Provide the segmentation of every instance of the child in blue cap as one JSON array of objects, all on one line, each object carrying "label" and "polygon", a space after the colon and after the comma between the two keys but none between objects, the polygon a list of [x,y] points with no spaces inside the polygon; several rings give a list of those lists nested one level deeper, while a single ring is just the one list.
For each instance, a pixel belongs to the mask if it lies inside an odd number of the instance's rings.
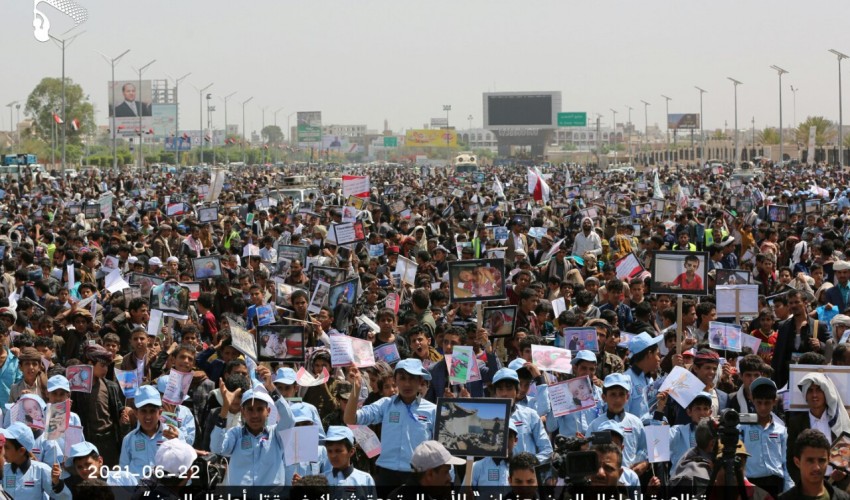
[{"label": "child in blue cap", "polygon": [[328,460],[332,468],[324,473],[329,485],[334,489],[333,498],[377,498],[375,482],[371,475],[352,466],[351,461],[355,451],[355,438],[353,432],[348,427],[340,426],[330,426],[326,434],[325,445]]},{"label": "child in blue cap", "polygon": [[602,396],[607,406],[607,412],[601,415],[591,422],[588,428],[589,433],[599,430],[606,421],[613,421],[622,427],[624,434],[623,464],[636,472],[640,477],[649,467],[644,427],[640,419],[626,410],[632,388],[628,377],[620,373],[612,373],[604,379]]},{"label": "child in blue cap", "polygon": [[0,434],[5,440],[3,447],[6,462],[3,469],[3,490],[17,500],[43,500],[46,496],[56,500],[72,500],[72,494],[61,478],[61,467],[58,461],[50,465],[36,461],[32,453],[35,442],[32,431],[24,424],[20,422],[15,422],[5,429],[0,429]]}]

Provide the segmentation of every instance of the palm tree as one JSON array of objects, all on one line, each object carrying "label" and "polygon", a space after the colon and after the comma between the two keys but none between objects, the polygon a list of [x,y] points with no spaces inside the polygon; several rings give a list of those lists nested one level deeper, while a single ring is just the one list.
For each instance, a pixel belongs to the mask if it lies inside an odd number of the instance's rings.
[{"label": "palm tree", "polygon": [[772,127],[768,127],[759,133],[757,137],[757,141],[763,144],[767,144],[771,145],[775,144],[779,144],[779,134],[777,129]]},{"label": "palm tree", "polygon": [[815,142],[817,146],[822,146],[828,143],[834,142],[836,135],[833,122],[821,116],[808,117],[799,126],[796,132],[796,142],[800,144],[808,144],[809,131],[812,126],[816,127]]}]

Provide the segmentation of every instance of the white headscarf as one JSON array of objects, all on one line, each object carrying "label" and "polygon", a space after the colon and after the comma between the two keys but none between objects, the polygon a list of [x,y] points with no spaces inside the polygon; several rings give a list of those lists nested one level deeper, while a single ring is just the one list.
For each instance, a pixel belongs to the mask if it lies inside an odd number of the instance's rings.
[{"label": "white headscarf", "polygon": [[841,396],[833,383],[827,376],[822,373],[808,373],[800,382],[798,385],[804,396],[812,384],[817,385],[824,392],[827,406],[827,412],[832,432],[837,436],[841,436],[844,431],[850,433],[850,418],[844,406]]},{"label": "white headscarf", "polygon": [[795,245],[792,256],[790,264],[792,268],[801,261],[803,255],[807,252],[808,248],[808,243],[805,241],[800,241]]}]

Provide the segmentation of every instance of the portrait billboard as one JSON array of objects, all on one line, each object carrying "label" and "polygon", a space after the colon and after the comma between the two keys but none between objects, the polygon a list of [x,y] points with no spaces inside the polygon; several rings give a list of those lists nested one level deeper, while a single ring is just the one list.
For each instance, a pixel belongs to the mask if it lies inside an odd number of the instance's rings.
[{"label": "portrait billboard", "polygon": [[668,114],[668,128],[672,130],[682,129],[685,130],[692,130],[700,128],[700,115],[695,113],[690,113],[686,114]]},{"label": "portrait billboard", "polygon": [[405,145],[408,147],[444,147],[448,146],[453,147],[457,147],[457,133],[453,130],[414,129],[406,131]]},{"label": "portrait billboard", "polygon": [[147,131],[153,127],[152,85],[150,80],[135,81],[123,80],[113,82],[108,82],[108,109],[109,117],[113,119],[115,129],[120,135],[127,136],[137,135],[142,131]]},{"label": "portrait billboard", "polygon": [[297,112],[297,134],[298,142],[309,142],[314,143],[322,141],[322,129],[321,112]]}]

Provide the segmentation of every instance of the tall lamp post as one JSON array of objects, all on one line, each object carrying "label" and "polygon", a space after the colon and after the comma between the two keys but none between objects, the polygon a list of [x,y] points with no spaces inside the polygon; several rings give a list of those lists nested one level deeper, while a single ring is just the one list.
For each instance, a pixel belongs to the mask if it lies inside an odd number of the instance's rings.
[{"label": "tall lamp post", "polygon": [[[139,152],[138,159],[138,167],[140,170],[143,166],[143,150],[142,146],[144,133],[143,129],[142,120],[143,111],[140,106],[139,119],[139,141],[138,148]],[[137,101],[141,102],[142,79],[142,75],[144,71],[157,61],[155,59],[137,69],[138,75]],[[64,167],[64,158],[63,159],[63,169]],[[63,135],[63,142],[64,140],[64,133]],[[62,155],[64,156],[64,150]]]},{"label": "tall lamp post", "polygon": [[612,132],[610,136],[609,134],[609,141],[612,145],[616,145],[616,116],[617,112],[614,108],[609,108],[612,113]]},{"label": "tall lamp post", "polygon": [[667,125],[666,128],[666,144],[665,161],[669,162],[671,160],[670,147],[670,139],[669,116],[669,103],[672,99],[664,94],[660,96],[665,99],[665,120]]},{"label": "tall lamp post", "polygon": [[13,108],[17,103],[18,105],[18,101],[12,101],[5,106],[9,108],[10,118],[10,139],[12,133],[15,129],[15,125],[13,121]]},{"label": "tall lamp post", "polygon": [[[285,108],[283,107],[281,107],[279,108],[273,112],[274,121],[274,125],[277,129],[278,126],[277,119],[277,114]],[[281,154],[278,151],[278,158],[280,158],[279,154]]]},{"label": "tall lamp post", "polygon": [[795,87],[791,84],[790,88],[792,92],[793,99],[792,100],[793,104],[792,105],[792,118],[794,127],[797,127],[798,123],[796,119],[796,93],[799,89],[799,87]]},{"label": "tall lamp post", "polygon": [[[114,95],[115,88],[115,64],[131,50],[128,49],[115,58],[110,58],[103,54],[99,53],[111,66],[112,75],[111,84],[111,88]],[[116,130],[116,125],[113,110],[112,114],[113,116],[111,126],[110,126],[112,138],[113,168],[113,169],[117,169],[117,153]],[[113,106],[113,102],[108,105]],[[113,95],[113,101],[115,100]]]},{"label": "tall lamp post", "polygon": [[[227,140],[228,128],[228,100],[238,92],[235,91],[220,99],[224,102],[224,118],[225,122],[224,127],[225,140],[225,144],[228,144]],[[226,159],[226,163],[229,164],[229,151],[225,147]]]},{"label": "tall lamp post", "polygon": [[242,102],[242,122],[243,128],[242,132],[243,136],[242,143],[242,151],[243,163],[246,163],[245,140],[246,140],[245,119],[245,107],[249,102],[253,100],[253,96]]},{"label": "tall lamp post", "polygon": [[211,105],[212,95],[208,93],[206,97],[207,101],[207,114],[208,128],[210,132],[210,138],[211,148],[213,155],[213,166],[217,165],[216,164],[216,157],[214,135],[214,129],[212,119],[212,114],[215,110],[215,106]]},{"label": "tall lamp post", "polygon": [[848,56],[834,49],[829,49],[830,52],[837,56],[838,62],[838,71],[839,79],[838,77],[839,93],[839,135],[838,139],[839,151],[839,165],[843,164],[843,117],[842,94],[841,71],[841,60],[849,57]]},{"label": "tall lamp post", "polygon": [[703,103],[703,94],[708,92],[707,91],[697,86],[694,87],[699,91],[700,95],[700,125],[701,143],[702,145],[700,158],[704,161],[708,158],[705,157],[706,153],[706,147],[704,129]]},{"label": "tall lamp post", "polygon": [[62,53],[62,96],[61,113],[62,125],[61,129],[62,141],[62,168],[64,171],[66,158],[66,130],[67,126],[66,107],[66,99],[65,62],[65,50],[76,38],[85,33],[84,31],[66,39],[62,39],[49,35],[51,39],[53,39],[61,49]]},{"label": "tall lamp post", "polygon": [[177,165],[180,165],[180,151],[182,143],[183,142],[179,132],[179,84],[192,73],[188,73],[181,77],[176,79],[167,75],[171,79],[175,82],[174,98],[175,112],[175,132],[173,144],[175,148],[175,159]]},{"label": "tall lamp post", "polygon": [[199,139],[200,147],[199,164],[204,163],[204,137],[203,114],[203,102],[204,92],[214,85],[211,83],[205,87],[200,88],[193,86],[199,93],[199,119],[200,141]]},{"label": "tall lamp post", "polygon": [[626,105],[628,112],[628,140],[629,162],[633,161],[632,154],[632,145],[631,141],[632,135],[632,130],[631,113],[633,109],[631,106]]},{"label": "tall lamp post", "polygon": [[471,114],[467,116],[468,122],[468,129],[471,130],[472,128],[471,123],[473,119],[473,117]]},{"label": "tall lamp post", "polygon": [[[649,144],[648,139],[648,106],[651,104],[647,102],[642,100],[641,102],[644,104],[645,112],[645,140],[644,138],[647,149]],[[648,164],[648,162],[649,161],[645,161],[645,164]],[[648,155],[648,150],[647,153]],[[646,160],[646,156],[645,159]]]},{"label": "tall lamp post", "polygon": [[263,137],[265,126],[265,113],[269,106],[265,106],[261,107],[260,106],[262,119],[261,124],[261,139],[263,143],[263,152],[262,156],[264,165],[266,162],[266,154],[267,148],[266,150],[267,140]]},{"label": "tall lamp post", "polygon": [[290,137],[288,141],[290,146],[292,146],[292,138],[290,126],[290,120],[292,116],[296,115],[297,111],[294,111],[287,116],[287,133],[291,135],[287,136]]},{"label": "tall lamp post", "polygon": [[735,156],[734,160],[733,165],[737,165],[740,157],[738,153],[738,125],[737,118],[738,120],[737,105],[737,86],[743,83],[731,77],[726,78],[733,83],[734,91],[734,121],[735,133],[734,142]]},{"label": "tall lamp post", "polygon": [[449,113],[451,110],[451,105],[443,105],[442,108],[444,109],[442,110],[446,112],[447,119],[446,128],[446,135],[445,133],[446,141],[446,145],[448,149],[450,142],[449,120]]},{"label": "tall lamp post", "polygon": [[782,75],[789,72],[781,68],[776,65],[771,65],[770,68],[776,71],[778,75],[779,83],[779,128],[780,142],[779,146],[780,152],[780,163],[784,161],[783,150],[783,132],[782,109]]}]

